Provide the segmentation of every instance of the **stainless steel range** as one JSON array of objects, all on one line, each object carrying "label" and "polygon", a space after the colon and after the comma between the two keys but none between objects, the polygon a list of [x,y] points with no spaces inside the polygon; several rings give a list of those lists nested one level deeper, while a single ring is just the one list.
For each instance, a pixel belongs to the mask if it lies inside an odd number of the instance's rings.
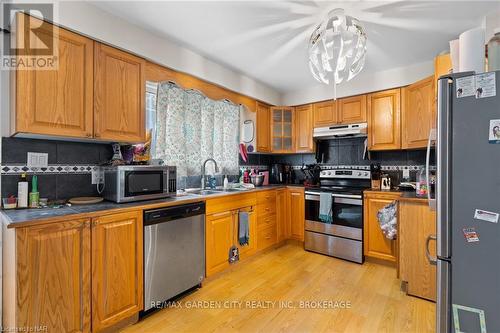
[{"label": "stainless steel range", "polygon": [[[322,170],[320,176],[320,187],[306,188],[305,195],[305,249],[311,251],[360,263],[364,262],[363,249],[363,190],[370,187],[370,171],[364,170],[338,169]],[[330,213],[332,217],[332,222],[325,222],[320,219],[320,193],[328,192],[332,196]]]}]

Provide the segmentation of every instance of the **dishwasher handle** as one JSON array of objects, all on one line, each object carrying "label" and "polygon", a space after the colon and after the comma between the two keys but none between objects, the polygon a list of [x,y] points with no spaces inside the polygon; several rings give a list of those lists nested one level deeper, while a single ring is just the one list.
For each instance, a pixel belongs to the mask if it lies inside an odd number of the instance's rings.
[{"label": "dishwasher handle", "polygon": [[205,214],[205,202],[197,202],[195,203],[187,204],[144,211],[144,226],[155,225],[153,224],[163,223],[174,220]]}]

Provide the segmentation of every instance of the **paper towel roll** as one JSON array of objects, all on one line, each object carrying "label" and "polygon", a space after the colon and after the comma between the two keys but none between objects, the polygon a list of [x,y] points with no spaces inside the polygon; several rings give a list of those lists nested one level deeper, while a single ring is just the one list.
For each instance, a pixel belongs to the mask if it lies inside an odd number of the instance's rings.
[{"label": "paper towel roll", "polygon": [[459,39],[456,39],[449,42],[450,48],[450,54],[452,66],[453,73],[455,73],[460,72],[459,59]]},{"label": "paper towel roll", "polygon": [[460,72],[469,71],[474,71],[477,73],[482,73],[485,69],[485,49],[484,28],[476,28],[463,32],[459,37],[459,66]]}]

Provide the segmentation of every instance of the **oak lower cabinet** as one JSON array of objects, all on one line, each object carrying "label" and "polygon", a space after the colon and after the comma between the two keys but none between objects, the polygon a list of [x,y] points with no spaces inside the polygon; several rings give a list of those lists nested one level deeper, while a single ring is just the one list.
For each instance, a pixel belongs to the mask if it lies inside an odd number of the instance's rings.
[{"label": "oak lower cabinet", "polygon": [[286,203],[286,210],[288,222],[290,225],[290,237],[293,239],[304,242],[304,235],[305,213],[305,207],[304,188],[296,187],[291,188],[287,188]]},{"label": "oak lower cabinet", "polygon": [[[400,280],[407,282],[407,294],[431,300],[436,302],[436,266],[430,264],[426,256],[426,241],[429,236],[436,234],[436,215],[435,211],[431,211],[426,200],[416,201],[407,201],[401,200],[399,204],[399,262]],[[433,258],[436,254],[436,245],[435,241],[429,241],[429,253]]]},{"label": "oak lower cabinet", "polygon": [[394,150],[401,149],[401,89],[398,88],[369,94],[368,93],[367,100],[368,145],[370,150]]},{"label": "oak lower cabinet", "polygon": [[277,232],[277,242],[281,242],[291,237],[291,233],[289,220],[287,220],[286,207],[286,189],[280,189],[276,191],[276,210]]},{"label": "oak lower cabinet", "polygon": [[276,244],[278,240],[277,237],[278,228],[277,223],[277,194],[275,190],[268,191],[257,192],[257,247],[259,251],[270,247]]},{"label": "oak lower cabinet", "polygon": [[295,107],[295,152],[305,153],[306,152],[314,152],[313,129],[313,108],[311,104],[307,104],[309,105],[304,105]]},{"label": "oak lower cabinet", "polygon": [[364,227],[363,231],[364,235],[364,256],[384,260],[390,262],[396,262],[397,256],[397,241],[387,239],[381,229],[377,218],[377,214],[380,209],[391,203],[399,198],[400,193],[395,193],[369,192],[365,192],[364,197]]},{"label": "oak lower cabinet", "polygon": [[[91,231],[89,219],[78,219],[66,221],[16,229],[15,255],[16,261],[15,313],[10,316],[4,314],[4,327],[18,327],[28,332],[33,330],[37,327],[46,327],[46,332],[89,332],[91,328]],[[14,307],[4,301],[3,307]],[[4,296],[8,291],[4,289]]]},{"label": "oak lower cabinet", "polygon": [[271,141],[271,110],[270,106],[256,101],[256,136],[257,142],[256,146],[257,152],[272,152]]},{"label": "oak lower cabinet", "polygon": [[4,279],[16,282],[11,291],[4,295],[4,305],[3,322],[5,327],[21,327],[32,330],[38,327],[46,327],[46,332],[97,332],[114,325],[137,314],[143,308],[142,235],[142,210],[103,216],[93,219],[77,219],[11,229],[4,229],[6,240],[13,238],[13,242],[7,241],[4,245],[4,258],[14,263],[15,270],[7,269],[4,273]]},{"label": "oak lower cabinet", "polygon": [[434,86],[434,76],[431,76],[403,88],[402,89],[402,103],[403,105],[401,115],[402,149],[408,149],[423,148],[427,147],[429,135],[432,128],[434,128],[436,120]]},{"label": "oak lower cabinet", "polygon": [[109,215],[92,219],[92,330],[96,332],[113,325],[137,313],[143,309],[143,234],[142,211],[136,211]]}]

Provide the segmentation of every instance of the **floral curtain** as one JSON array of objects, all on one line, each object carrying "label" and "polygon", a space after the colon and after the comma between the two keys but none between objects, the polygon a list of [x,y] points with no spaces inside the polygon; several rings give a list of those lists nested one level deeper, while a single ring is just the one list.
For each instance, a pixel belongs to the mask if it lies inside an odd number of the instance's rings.
[{"label": "floral curtain", "polygon": [[[208,158],[215,158],[222,174],[238,174],[239,112],[239,107],[227,101],[215,101],[208,98],[196,91],[183,89],[170,82],[161,82],[158,87],[156,118],[156,144],[154,148],[155,158],[163,159],[167,165],[176,165],[178,177],[197,176],[201,175],[201,164]],[[213,165],[209,163],[206,170],[207,174],[214,174]]]}]

